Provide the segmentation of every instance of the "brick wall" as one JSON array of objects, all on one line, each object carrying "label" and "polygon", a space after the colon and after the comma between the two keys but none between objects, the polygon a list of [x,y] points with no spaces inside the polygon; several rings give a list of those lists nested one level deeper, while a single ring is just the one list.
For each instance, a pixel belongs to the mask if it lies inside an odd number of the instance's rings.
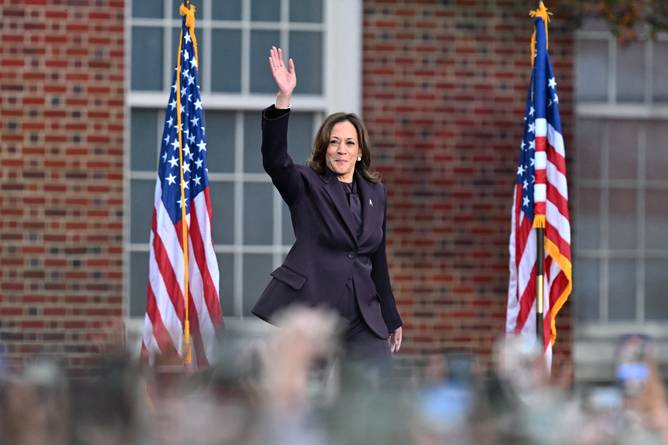
[{"label": "brick wall", "polygon": [[[404,355],[409,363],[421,365],[428,354],[455,348],[476,352],[487,363],[495,339],[504,332],[508,269],[508,242],[512,188],[521,138],[523,113],[530,72],[529,44],[532,26],[528,13],[537,3],[511,0],[410,1],[364,0],[363,112],[375,150],[375,166],[382,172],[389,191],[389,252],[393,284],[405,325]],[[557,11],[549,33],[551,55],[557,77],[567,150],[572,139],[573,77],[573,36],[566,13]],[[567,303],[559,318],[555,367],[567,361],[571,353],[571,303]]]},{"label": "brick wall", "polygon": [[[528,52],[531,22],[526,14],[536,3],[511,1],[414,1],[364,0],[363,112],[375,147],[375,161],[390,191],[389,246],[393,282],[406,325],[405,361],[420,365],[427,354],[453,348],[472,350],[488,360],[494,339],[503,332],[507,278],[507,244],[511,191],[520,138],[523,108],[530,69]],[[123,309],[122,287],[124,84],[124,2],[119,0],[29,0],[22,2],[0,1],[0,195],[0,334],[12,363],[16,365],[36,353],[66,354],[71,369],[83,369],[119,332]],[[551,50],[558,81],[567,149],[571,158],[573,38],[563,13],[557,11],[550,34]],[[559,318],[560,337],[556,347],[557,363],[571,354],[571,309],[568,303]]]},{"label": "brick wall", "polygon": [[67,1],[57,0],[0,1],[0,117],[0,334],[11,364],[18,367],[26,358],[42,353],[66,355],[70,368],[76,370],[85,367],[111,336],[118,336],[119,321],[123,314],[122,286],[124,95],[124,2],[111,0]]}]

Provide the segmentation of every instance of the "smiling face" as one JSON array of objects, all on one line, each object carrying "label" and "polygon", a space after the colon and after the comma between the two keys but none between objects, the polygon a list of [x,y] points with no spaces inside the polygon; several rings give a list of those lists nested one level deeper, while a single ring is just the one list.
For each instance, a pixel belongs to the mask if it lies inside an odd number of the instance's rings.
[{"label": "smiling face", "polygon": [[326,164],[329,169],[337,175],[339,180],[345,182],[352,182],[358,156],[361,154],[357,132],[355,127],[350,121],[342,121],[333,126],[330,136],[326,152]]}]

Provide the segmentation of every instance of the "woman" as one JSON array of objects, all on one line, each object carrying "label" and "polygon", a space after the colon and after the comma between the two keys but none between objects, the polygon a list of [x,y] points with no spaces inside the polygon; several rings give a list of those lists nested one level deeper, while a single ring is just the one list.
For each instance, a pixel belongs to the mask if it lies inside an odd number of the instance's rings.
[{"label": "woman", "polygon": [[402,324],[391,289],[385,250],[386,193],[376,174],[369,171],[370,157],[367,132],[359,118],[355,114],[336,113],[326,118],[316,135],[312,156],[308,166],[295,165],[287,152],[287,134],[291,95],[296,85],[295,63],[290,58],[287,70],[283,62],[282,50],[271,47],[269,61],[278,90],[276,103],[263,111],[262,130],[262,148],[263,166],[290,209],[296,240],[282,266],[271,273],[273,278],[251,312],[269,322],[275,313],[293,304],[333,308],[348,324],[344,338],[344,347],[348,354],[357,358],[388,358],[401,347]]}]

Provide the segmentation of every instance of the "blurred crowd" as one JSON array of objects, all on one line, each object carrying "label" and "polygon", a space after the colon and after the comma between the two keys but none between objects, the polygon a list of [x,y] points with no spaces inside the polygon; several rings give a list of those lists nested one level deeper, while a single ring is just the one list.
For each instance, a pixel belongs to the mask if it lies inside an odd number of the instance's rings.
[{"label": "blurred crowd", "polygon": [[474,356],[460,350],[433,355],[426,373],[420,380],[369,361],[347,361],[337,341],[338,322],[331,314],[298,308],[284,315],[277,329],[262,331],[225,329],[221,336],[214,363],[208,369],[184,372],[183,367],[160,360],[151,368],[143,367],[123,354],[111,354],[86,378],[68,378],[61,363],[52,359],[35,359],[19,374],[2,370],[0,384],[0,445],[131,445],[135,444],[248,445],[264,444],[323,445],[548,444],[596,445],[601,444],[668,444],[668,413],[664,389],[651,339],[636,335],[622,338],[618,350],[614,385],[575,389],[567,371],[548,374],[540,349],[532,338],[508,338],[500,340],[494,354],[494,370],[483,370]]}]

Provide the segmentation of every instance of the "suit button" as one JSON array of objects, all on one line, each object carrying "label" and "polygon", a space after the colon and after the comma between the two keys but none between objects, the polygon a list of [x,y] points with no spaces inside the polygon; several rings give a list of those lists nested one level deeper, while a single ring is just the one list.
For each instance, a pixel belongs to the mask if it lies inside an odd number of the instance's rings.
[{"label": "suit button", "polygon": [[355,254],[354,252],[349,252],[347,255],[348,258],[350,259],[354,259],[356,255]]}]

